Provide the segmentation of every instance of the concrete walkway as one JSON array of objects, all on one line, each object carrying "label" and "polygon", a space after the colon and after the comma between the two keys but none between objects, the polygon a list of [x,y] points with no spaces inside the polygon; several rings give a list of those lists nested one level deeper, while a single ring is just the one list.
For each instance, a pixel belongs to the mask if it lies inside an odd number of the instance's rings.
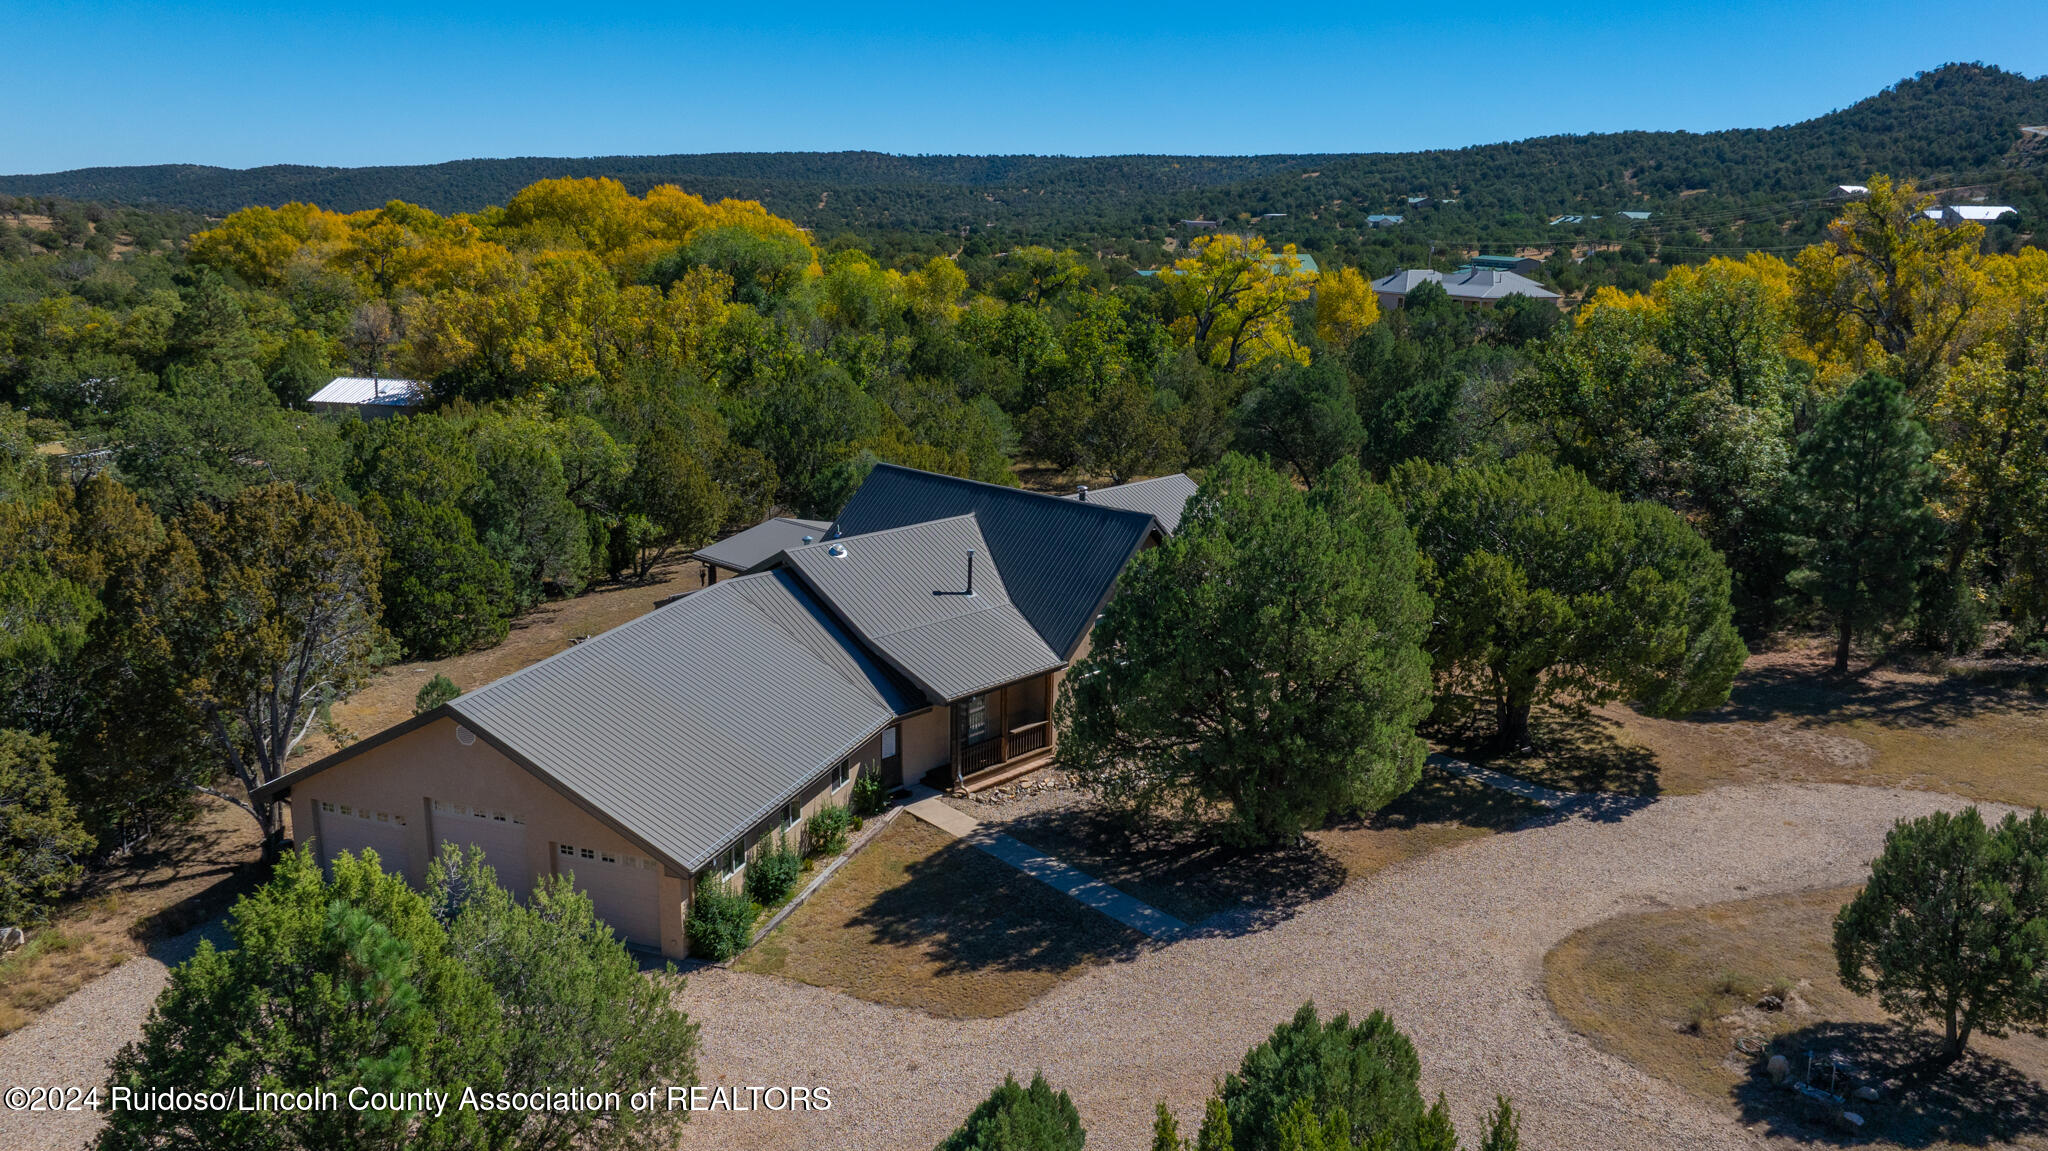
[{"label": "concrete walkway", "polygon": [[1006,834],[989,830],[978,820],[945,803],[939,793],[920,788],[929,794],[908,804],[909,813],[965,841],[1022,872],[1121,923],[1155,939],[1173,938],[1187,931],[1187,924]]},{"label": "concrete walkway", "polygon": [[1521,797],[1544,806],[1555,808],[1565,806],[1584,798],[1582,793],[1549,788],[1509,775],[1441,754],[1432,754],[1428,759],[1428,763],[1483,784]]}]

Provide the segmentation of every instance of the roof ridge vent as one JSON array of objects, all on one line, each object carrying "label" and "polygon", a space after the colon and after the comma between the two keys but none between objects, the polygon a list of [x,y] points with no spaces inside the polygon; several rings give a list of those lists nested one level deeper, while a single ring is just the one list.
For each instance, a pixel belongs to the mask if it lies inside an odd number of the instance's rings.
[{"label": "roof ridge vent", "polygon": [[804,545],[809,545],[815,542],[813,535],[806,534],[801,537],[801,543]]},{"label": "roof ridge vent", "polygon": [[826,555],[836,558],[844,558],[847,554],[847,550],[842,544],[834,542],[826,550]]},{"label": "roof ridge vent", "polygon": [[1085,483],[1078,486],[1077,497],[1080,502],[1086,502],[1088,497],[1089,487]]}]

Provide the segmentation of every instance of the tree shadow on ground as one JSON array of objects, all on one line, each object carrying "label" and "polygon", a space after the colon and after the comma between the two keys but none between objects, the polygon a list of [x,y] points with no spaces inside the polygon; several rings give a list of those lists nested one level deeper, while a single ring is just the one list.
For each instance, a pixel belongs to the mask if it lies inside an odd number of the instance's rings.
[{"label": "tree shadow on ground", "polygon": [[904,880],[880,892],[851,922],[871,932],[875,942],[888,946],[924,948],[939,963],[939,974],[997,970],[1062,972],[1084,963],[1133,958],[1149,944],[1147,937],[1079,903],[1011,867],[965,841],[954,841],[906,866]]},{"label": "tree shadow on ground", "polygon": [[[1454,755],[1545,787],[1559,790],[1651,799],[1660,794],[1659,765],[1652,750],[1616,739],[1611,724],[1587,707],[1561,704],[1537,709],[1531,720],[1531,747],[1503,754],[1490,747],[1491,730],[1471,721],[1444,725],[1433,732],[1439,744]],[[1577,813],[1590,817],[1617,817],[1642,806],[1621,804],[1619,813],[1603,812],[1603,805],[1587,801]]]},{"label": "tree shadow on ground", "polygon": [[[1003,832],[1187,923],[1236,935],[1261,930],[1290,917],[1303,906],[1339,890],[1345,879],[1345,868],[1308,838],[1270,846],[1236,846],[1218,841],[1210,824],[1193,819],[1135,819],[1092,802],[1017,817],[1002,826]],[[1220,917],[1227,922],[1213,925],[1204,922]]]},{"label": "tree shadow on ground", "polygon": [[2040,709],[2048,704],[2048,671],[2035,662],[1990,664],[1949,674],[1893,668],[1872,668],[1844,675],[1832,674],[1828,657],[1816,651],[1751,662],[1738,678],[1726,705],[1692,718],[1705,724],[1758,723],[1779,720],[1837,723],[1864,720],[1892,726],[1946,726],[1988,713]]},{"label": "tree shadow on ground", "polygon": [[[1977,1146],[2048,1134],[2048,1091],[2006,1062],[1974,1051],[1944,1069],[1937,1061],[1939,1038],[1927,1031],[1891,1023],[1824,1022],[1781,1035],[1755,1060],[1749,1075],[1731,1091],[1747,1126],[1763,1125],[1772,1135],[1810,1143],[1844,1145],[1876,1139],[1909,1148],[1955,1143]],[[1844,1059],[1856,1078],[1836,1092],[1846,1096],[1859,1084],[1883,1084],[1879,1101],[1850,1099],[1845,1107],[1867,1121],[1854,1135],[1833,1122],[1832,1107],[1773,1084],[1767,1072],[1769,1054],[1783,1054],[1792,1065],[1795,1079],[1804,1078],[1809,1051],[1820,1061],[1833,1052]]]}]

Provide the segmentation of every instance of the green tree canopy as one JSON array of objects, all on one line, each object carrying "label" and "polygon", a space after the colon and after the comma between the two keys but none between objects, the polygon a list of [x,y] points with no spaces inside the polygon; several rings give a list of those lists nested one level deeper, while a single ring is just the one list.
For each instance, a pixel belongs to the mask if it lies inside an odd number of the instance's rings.
[{"label": "green tree canopy", "polygon": [[1496,744],[1512,748],[1528,741],[1530,709],[1542,699],[1598,702],[1626,697],[1654,716],[1679,715],[1723,702],[1748,653],[1731,624],[1728,572],[1717,554],[1670,509],[1644,502],[1627,503],[1574,472],[1530,455],[1509,462],[1454,470],[1415,461],[1396,470],[1392,485],[1427,559],[1425,583],[1438,608],[1428,642],[1439,680],[1439,709],[1452,707],[1462,692],[1475,689],[1493,702]]},{"label": "green tree canopy", "polygon": [[1836,917],[1834,943],[1842,984],[1858,994],[1875,994],[1882,1008],[1912,1024],[1928,1019],[1943,1026],[1945,1057],[1960,1057],[1974,1033],[2004,1036],[2010,1028],[2048,1034],[2048,817],[2038,810],[2024,820],[2012,814],[1988,830],[1974,805],[1957,814],[1942,812],[1900,823],[1890,832],[1867,885]]},{"label": "green tree canopy", "polygon": [[54,752],[48,739],[21,731],[0,729],[0,925],[14,925],[40,920],[52,902],[83,872],[77,858],[93,846],[93,840],[83,827],[56,772]]},{"label": "green tree canopy", "polygon": [[1303,492],[1270,468],[1240,456],[1227,456],[1208,474],[1174,537],[1135,558],[1094,632],[1092,650],[1064,680],[1057,712],[1060,761],[1115,802],[1139,809],[1228,805],[1228,835],[1251,842],[1290,838],[1336,811],[1374,810],[1410,788],[1419,775],[1424,749],[1413,728],[1427,709],[1427,662],[1418,645],[1426,631],[1428,601],[1417,588],[1415,547],[1385,491],[1361,479],[1354,461],[1332,468],[1313,491]]},{"label": "green tree canopy", "polygon": [[1927,503],[1936,474],[1929,460],[1931,443],[1899,381],[1867,373],[1824,410],[1814,427],[1800,441],[1796,462],[1798,525],[1809,546],[1799,581],[1837,625],[1835,671],[1846,672],[1854,635],[1898,621],[1911,611],[1921,569],[1933,556],[1939,525]]},{"label": "green tree canopy", "polygon": [[1343,365],[1334,357],[1326,356],[1305,367],[1286,360],[1267,371],[1265,380],[1246,397],[1238,417],[1237,450],[1267,457],[1290,468],[1312,487],[1321,475],[1342,460],[1356,456],[1366,437]]},{"label": "green tree canopy", "polygon": [[1039,1075],[1034,1075],[1029,1087],[1021,1086],[1010,1076],[981,1103],[956,1130],[938,1145],[937,1151],[1082,1151],[1086,1140],[1078,1113],[1066,1091],[1056,1091]]}]

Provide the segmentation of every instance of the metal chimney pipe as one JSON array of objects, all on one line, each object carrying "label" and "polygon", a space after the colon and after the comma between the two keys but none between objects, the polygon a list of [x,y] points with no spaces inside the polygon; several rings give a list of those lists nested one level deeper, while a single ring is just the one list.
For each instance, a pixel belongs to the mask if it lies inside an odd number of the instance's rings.
[{"label": "metal chimney pipe", "polygon": [[967,571],[966,594],[970,596],[974,594],[973,580],[974,560],[974,550],[970,548],[967,552]]},{"label": "metal chimney pipe", "polygon": [[1083,484],[1078,486],[1078,498],[1080,502],[1086,502],[1089,490],[1087,484]]}]

